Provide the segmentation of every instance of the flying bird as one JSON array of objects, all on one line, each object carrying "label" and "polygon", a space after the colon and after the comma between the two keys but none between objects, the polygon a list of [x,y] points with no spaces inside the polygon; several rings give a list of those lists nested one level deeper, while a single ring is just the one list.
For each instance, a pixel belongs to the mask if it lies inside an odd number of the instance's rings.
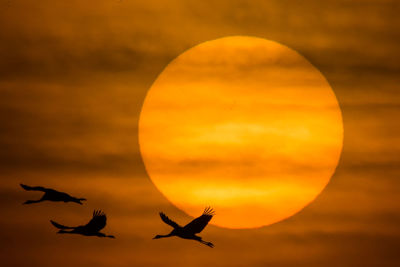
[{"label": "flying bird", "polygon": [[165,235],[157,235],[152,239],[167,238],[165,237],[177,236],[181,238],[195,240],[200,242],[212,248],[215,246],[210,242],[203,241],[201,237],[197,236],[196,234],[201,232],[204,229],[215,214],[212,208],[207,207],[201,216],[193,220],[189,223],[183,227],[179,225],[168,217],[164,213],[160,212],[160,216],[162,221],[174,228],[169,234]]},{"label": "flying bird", "polygon": [[87,236],[94,236],[103,237],[116,238],[112,235],[107,235],[103,233],[99,232],[106,226],[106,223],[107,219],[105,213],[99,210],[97,212],[96,210],[93,212],[93,216],[91,220],[85,225],[73,227],[65,226],[50,220],[51,224],[55,226],[56,228],[61,229],[56,233],[63,234],[79,234]]},{"label": "flying bird", "polygon": [[80,201],[84,201],[87,199],[83,198],[79,198],[73,197],[66,193],[57,191],[53,189],[46,188],[38,186],[33,187],[22,184],[19,185],[24,189],[28,191],[39,191],[44,192],[44,194],[41,199],[37,200],[29,200],[23,203],[25,204],[29,204],[36,203],[44,201],[54,201],[59,202],[57,201],[70,202],[74,202],[82,205],[83,203]]}]

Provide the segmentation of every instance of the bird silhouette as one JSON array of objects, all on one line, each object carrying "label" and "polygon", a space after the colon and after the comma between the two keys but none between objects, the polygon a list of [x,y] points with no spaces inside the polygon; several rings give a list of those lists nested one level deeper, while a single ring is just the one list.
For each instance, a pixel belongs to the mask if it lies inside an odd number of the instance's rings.
[{"label": "bird silhouette", "polygon": [[80,226],[72,227],[65,226],[50,220],[51,224],[55,226],[56,228],[61,229],[56,233],[63,234],[79,234],[87,236],[94,236],[103,237],[116,238],[112,235],[107,235],[103,233],[99,232],[106,226],[106,223],[107,219],[105,213],[99,210],[97,212],[96,209],[93,213],[93,216],[91,220],[85,225]]},{"label": "bird silhouette", "polygon": [[27,204],[38,203],[44,201],[54,201],[59,202],[57,201],[70,202],[74,202],[82,205],[83,203],[80,201],[84,201],[87,199],[83,198],[79,198],[73,197],[66,193],[57,191],[53,189],[46,188],[38,186],[33,187],[22,184],[19,185],[24,189],[28,191],[39,191],[44,192],[44,194],[41,199],[37,200],[28,200],[22,204]]},{"label": "bird silhouette", "polygon": [[201,237],[197,236],[196,234],[201,232],[204,229],[215,214],[213,210],[209,207],[207,207],[201,216],[193,220],[189,223],[183,227],[179,225],[166,216],[164,213],[160,212],[160,216],[162,221],[174,228],[169,234],[165,235],[157,235],[152,239],[167,238],[165,237],[177,236],[184,239],[190,239],[198,241],[212,248],[215,246],[210,242],[203,241]]}]

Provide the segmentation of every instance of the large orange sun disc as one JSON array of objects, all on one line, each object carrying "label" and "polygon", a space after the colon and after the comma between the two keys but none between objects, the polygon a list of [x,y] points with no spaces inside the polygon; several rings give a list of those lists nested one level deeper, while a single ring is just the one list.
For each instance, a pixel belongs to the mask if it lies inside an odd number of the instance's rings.
[{"label": "large orange sun disc", "polygon": [[172,203],[192,216],[198,216],[206,206],[212,206],[218,213],[210,223],[229,228],[252,228],[268,225],[292,216],[316,198],[329,181],[337,165],[342,148],[343,132],[341,112],[336,97],[323,75],[303,57],[295,51],[278,43],[255,37],[233,36],[202,43],[183,53],[171,62],[159,76],[150,89],[144,102],[139,121],[139,139],[140,149],[147,172],[156,186]]}]

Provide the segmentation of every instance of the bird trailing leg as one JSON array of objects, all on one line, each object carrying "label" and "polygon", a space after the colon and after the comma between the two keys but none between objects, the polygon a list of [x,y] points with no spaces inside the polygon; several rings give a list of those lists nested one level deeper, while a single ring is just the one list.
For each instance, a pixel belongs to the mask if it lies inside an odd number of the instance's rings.
[{"label": "bird trailing leg", "polygon": [[56,233],[61,234],[66,234],[67,233],[71,234],[75,233],[72,231],[60,230]]},{"label": "bird trailing leg", "polygon": [[[57,228],[62,230],[69,229],[74,229],[77,227],[71,227],[62,225],[54,221],[50,220],[51,224]],[[70,233],[66,231],[63,231],[63,232],[59,231],[59,233],[62,232],[60,233],[65,233],[65,232]]]},{"label": "bird trailing leg", "polygon": [[107,235],[103,233],[100,233],[100,232],[96,234],[96,236],[101,237],[115,238],[115,236],[111,235]]},{"label": "bird trailing leg", "polygon": [[[84,198],[72,198],[71,201],[77,203],[81,205],[82,205],[84,204],[80,201],[86,201],[86,199]],[[65,200],[64,202],[66,202]]]},{"label": "bird trailing leg", "polygon": [[37,200],[28,200],[23,203],[24,204],[29,204],[38,203],[44,201],[44,200],[43,196],[41,199]]},{"label": "bird trailing leg", "polygon": [[24,204],[29,204],[38,203],[42,201],[43,200],[28,200],[23,203]]},{"label": "bird trailing leg", "polygon": [[157,235],[152,239],[157,239],[171,237],[172,236],[171,233],[167,235]]},{"label": "bird trailing leg", "polygon": [[194,239],[202,243],[203,244],[204,244],[212,248],[214,247],[213,243],[209,242],[207,242],[201,239],[203,238],[199,237]]},{"label": "bird trailing leg", "polygon": [[205,242],[207,241],[200,240],[200,242],[212,248],[214,247],[214,244],[210,242]]}]

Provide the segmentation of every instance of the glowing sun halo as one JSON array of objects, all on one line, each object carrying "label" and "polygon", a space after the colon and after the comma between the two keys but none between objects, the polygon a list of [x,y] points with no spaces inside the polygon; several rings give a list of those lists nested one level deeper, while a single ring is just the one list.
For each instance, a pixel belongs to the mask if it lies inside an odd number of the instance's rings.
[{"label": "glowing sun halo", "polygon": [[343,132],[341,113],[336,97],[322,74],[303,57],[292,49],[275,42],[253,37],[233,36],[202,43],[183,53],[171,62],[158,77],[147,94],[139,119],[139,140],[141,153],[148,173],[155,185],[172,203],[192,216],[198,216],[207,205],[214,207],[218,214],[210,223],[229,228],[251,228],[272,224],[295,214],[312,201],[323,190],[336,168],[342,147]]}]

